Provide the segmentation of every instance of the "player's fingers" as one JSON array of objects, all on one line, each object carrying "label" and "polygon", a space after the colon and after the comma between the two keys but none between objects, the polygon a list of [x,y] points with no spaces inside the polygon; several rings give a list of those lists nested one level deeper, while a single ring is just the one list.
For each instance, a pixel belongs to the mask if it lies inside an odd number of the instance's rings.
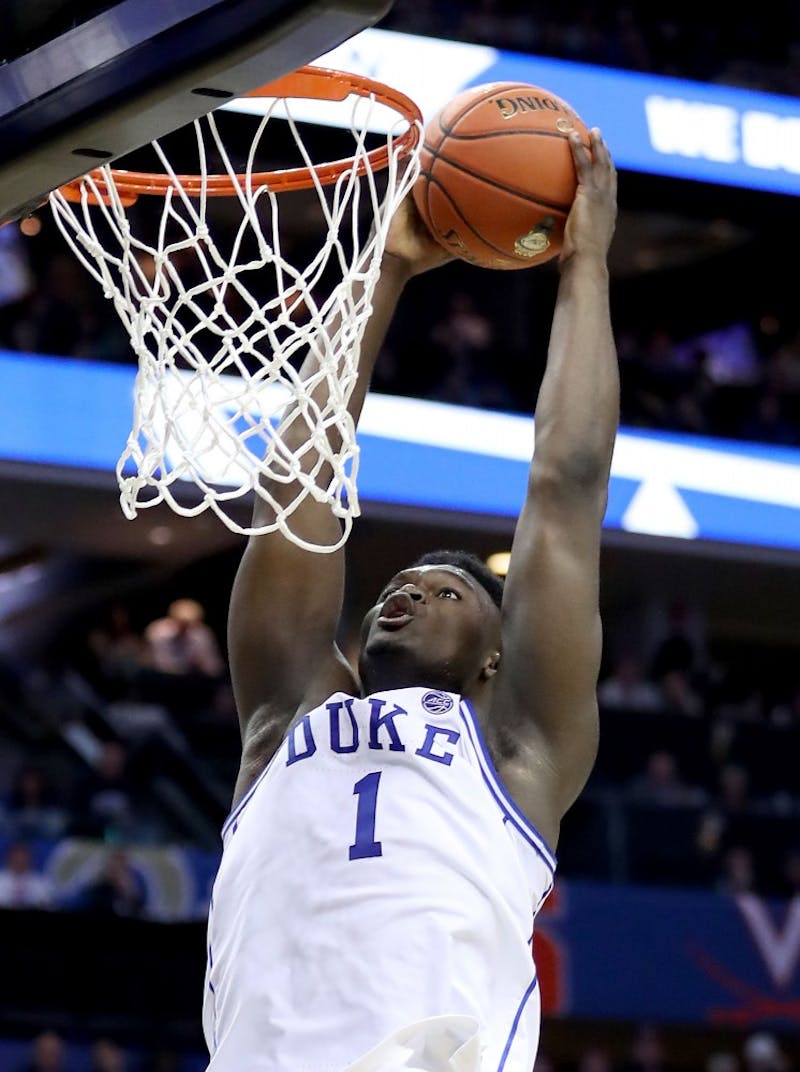
[{"label": "player's fingers", "polygon": [[572,131],[569,136],[569,142],[579,181],[587,174],[591,164],[591,155],[588,149],[582,140],[579,131]]},{"label": "player's fingers", "polygon": [[595,127],[590,132],[592,158],[596,166],[610,169],[614,166],[607,146],[599,128]]}]

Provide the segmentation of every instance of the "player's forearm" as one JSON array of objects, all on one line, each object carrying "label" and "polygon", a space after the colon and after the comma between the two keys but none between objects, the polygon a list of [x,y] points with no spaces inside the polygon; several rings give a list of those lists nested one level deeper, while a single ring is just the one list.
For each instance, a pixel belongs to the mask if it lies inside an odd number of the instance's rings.
[{"label": "player's forearm", "polygon": [[547,364],[536,407],[534,475],[541,472],[562,481],[574,481],[586,487],[604,487],[607,482],[619,419],[619,371],[609,311],[608,272],[606,261],[595,253],[585,254],[576,253],[562,265],[557,301],[552,325]]},{"label": "player's forearm", "polygon": [[[385,256],[379,277],[372,296],[372,310],[367,320],[360,345],[356,379],[346,409],[357,426],[369,387],[376,362],[403,289],[410,275],[408,268],[401,262],[390,256]],[[318,357],[312,351],[306,358],[297,375],[301,382],[310,380],[319,370]],[[299,448],[309,435],[304,421],[296,420],[294,426],[285,430],[284,439],[290,443],[295,437]],[[329,386],[326,378],[314,388],[310,396],[313,402],[321,409],[325,408]],[[327,324],[326,329],[332,338],[342,329],[341,317],[337,316]],[[335,427],[327,431],[331,446],[336,451],[342,445]]]},{"label": "player's forearm", "polygon": [[357,379],[348,404],[348,411],[357,426],[370,384],[375,365],[402,292],[410,276],[408,267],[390,255],[386,255],[383,260],[380,277],[376,285],[372,301],[372,312],[367,322],[361,342]]}]

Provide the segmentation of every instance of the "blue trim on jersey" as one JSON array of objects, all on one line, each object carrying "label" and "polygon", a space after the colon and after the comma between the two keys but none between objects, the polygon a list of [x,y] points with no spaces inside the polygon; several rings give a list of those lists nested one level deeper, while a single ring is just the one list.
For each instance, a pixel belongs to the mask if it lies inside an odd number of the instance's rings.
[{"label": "blue trim on jersey", "polygon": [[538,982],[536,973],[535,972],[533,978],[522,998],[514,1018],[498,1067],[497,1072],[503,1072],[507,1060],[518,1028],[520,1019],[530,997],[536,987]]},{"label": "blue trim on jersey", "polygon": [[537,915],[542,906],[549,896],[554,887],[554,878],[550,883],[550,884],[544,892],[534,910],[534,917]]},{"label": "blue trim on jersey", "polygon": [[282,747],[283,743],[282,741],[278,748],[250,788],[235,807],[229,814],[222,827],[220,836],[224,839],[226,833],[229,828],[236,820],[241,813],[243,809],[252,797],[259,784],[264,778]]},{"label": "blue trim on jersey", "polygon": [[[499,776],[484,739],[477,716],[469,700],[461,699],[460,714],[478,758],[484,780],[507,819],[515,826],[553,872],[557,869],[557,860],[538,831],[514,802]],[[469,718],[465,717],[465,710]]]}]

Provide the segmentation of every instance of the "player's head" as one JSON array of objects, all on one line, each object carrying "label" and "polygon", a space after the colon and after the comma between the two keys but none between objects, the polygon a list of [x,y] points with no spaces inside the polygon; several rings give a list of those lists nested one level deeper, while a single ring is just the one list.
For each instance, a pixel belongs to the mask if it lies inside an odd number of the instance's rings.
[{"label": "player's head", "polygon": [[426,553],[390,579],[365,617],[362,627],[359,669],[363,687],[369,692],[414,685],[433,687],[469,694],[490,680],[500,663],[500,607],[503,589],[503,581],[471,552],[443,550]]},{"label": "player's head", "polygon": [[497,608],[501,608],[504,586],[503,579],[497,574],[482,560],[472,552],[461,550],[439,550],[426,553],[416,559],[411,568],[416,568],[433,565],[448,565],[471,575],[486,591]]}]

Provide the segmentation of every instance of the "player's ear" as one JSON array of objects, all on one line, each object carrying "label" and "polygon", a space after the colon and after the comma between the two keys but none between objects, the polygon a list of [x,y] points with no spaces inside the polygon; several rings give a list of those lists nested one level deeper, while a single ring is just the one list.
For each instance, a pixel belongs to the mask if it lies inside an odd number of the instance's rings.
[{"label": "player's ear", "polygon": [[481,680],[488,680],[496,674],[499,666],[501,656],[498,650],[492,652],[487,656],[481,669],[480,676]]}]

